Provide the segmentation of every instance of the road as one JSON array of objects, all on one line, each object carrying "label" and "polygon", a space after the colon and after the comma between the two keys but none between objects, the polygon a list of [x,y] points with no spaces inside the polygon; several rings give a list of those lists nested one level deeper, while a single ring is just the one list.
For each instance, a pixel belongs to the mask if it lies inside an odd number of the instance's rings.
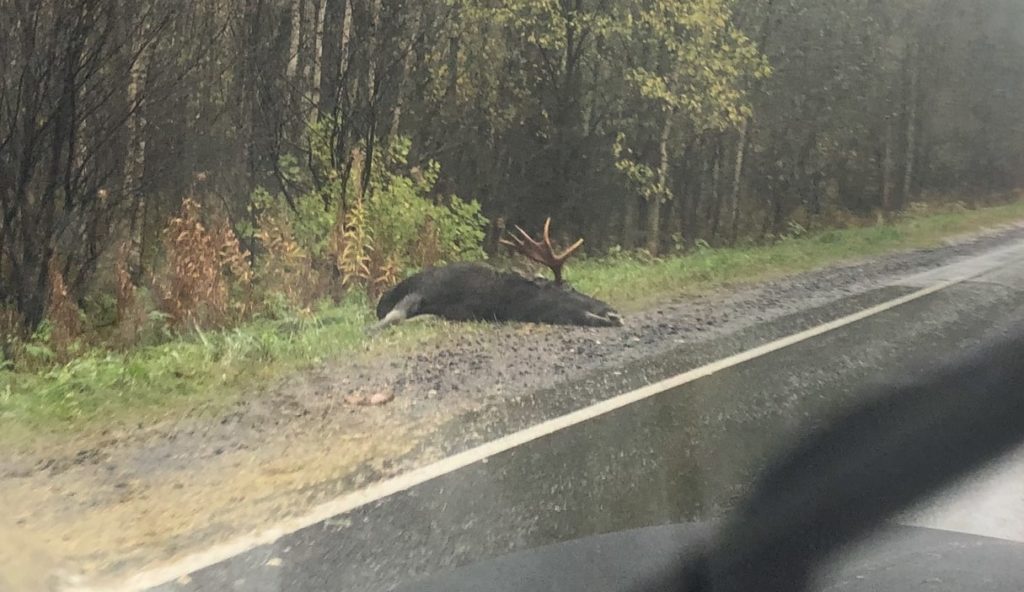
[{"label": "road", "polygon": [[[293,521],[256,537],[196,555],[170,568],[140,574],[124,582],[122,589],[148,589],[164,592],[229,590],[266,591],[384,591],[428,575],[540,545],[640,527],[719,518],[744,491],[763,463],[795,436],[854,403],[863,385],[908,373],[924,372],[939,359],[996,335],[1012,321],[1024,319],[1024,242],[927,273],[903,279],[893,285],[810,310],[728,337],[698,352],[686,349],[609,372],[648,379],[670,377],[666,383],[559,418],[556,393],[541,393],[534,406],[509,416],[508,433],[495,445],[436,465],[404,480],[346,497],[333,507],[341,513],[326,518],[325,507],[304,523]],[[1019,455],[909,514],[901,522],[1024,541],[1024,455]],[[545,419],[540,428],[520,427]]]}]

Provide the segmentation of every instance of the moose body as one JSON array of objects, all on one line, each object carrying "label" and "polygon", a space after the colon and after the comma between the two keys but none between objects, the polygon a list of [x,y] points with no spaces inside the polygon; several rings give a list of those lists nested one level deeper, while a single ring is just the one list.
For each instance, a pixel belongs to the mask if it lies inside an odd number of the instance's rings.
[{"label": "moose body", "polygon": [[503,272],[481,264],[467,263],[456,263],[441,267],[427,269],[408,278],[383,295],[378,304],[376,312],[381,327],[420,315],[433,315],[456,321],[528,322],[548,324],[608,327],[622,325],[621,317],[606,303],[583,294],[563,284],[539,278],[530,279],[515,273]]},{"label": "moose body", "polygon": [[406,279],[383,295],[377,306],[376,313],[379,320],[374,331],[414,316],[429,314],[456,321],[530,322],[548,324],[605,327],[622,326],[622,317],[606,303],[578,292],[562,281],[562,270],[565,262],[583,243],[582,238],[559,254],[555,253],[549,232],[551,219],[545,222],[542,240],[536,240],[520,227],[515,226],[521,236],[513,235],[502,243],[528,258],[548,266],[554,274],[554,282],[539,278],[529,279],[518,274],[500,271],[481,264],[459,263],[424,270]]}]

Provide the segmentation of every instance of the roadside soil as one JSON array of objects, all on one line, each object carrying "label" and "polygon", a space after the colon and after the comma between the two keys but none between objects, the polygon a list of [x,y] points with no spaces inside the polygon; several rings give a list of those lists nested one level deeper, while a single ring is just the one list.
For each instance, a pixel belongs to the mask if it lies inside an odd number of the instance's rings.
[{"label": "roadside soil", "polygon": [[[596,371],[668,352],[683,342],[691,345],[884,285],[900,277],[940,266],[959,256],[981,252],[1024,237],[1024,226],[1016,225],[957,239],[933,249],[905,252],[815,271],[756,285],[735,285],[705,296],[677,298],[629,316],[620,329],[557,328],[524,325],[450,330],[412,352],[338,359],[271,384],[215,416],[194,412],[161,423],[84,436],[70,436],[63,442],[5,454],[0,467],[0,590],[45,589],[56,582],[93,581],[156,565],[303,512],[315,504],[493,437],[495,429],[482,409],[511,405],[526,393],[578,380]],[[353,405],[353,397],[373,397],[391,400],[376,406]],[[456,444],[450,440],[453,428],[460,434]]]}]

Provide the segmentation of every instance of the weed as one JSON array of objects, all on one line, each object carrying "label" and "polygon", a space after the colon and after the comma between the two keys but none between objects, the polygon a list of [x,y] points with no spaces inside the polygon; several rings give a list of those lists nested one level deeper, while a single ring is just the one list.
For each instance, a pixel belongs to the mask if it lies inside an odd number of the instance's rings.
[{"label": "weed", "polygon": [[314,269],[311,256],[294,238],[290,224],[285,217],[266,212],[260,217],[259,228],[256,234],[265,250],[259,269],[260,282],[265,293],[264,302],[279,293],[289,305],[301,308],[307,307],[317,295],[320,281]]},{"label": "weed", "polygon": [[76,341],[82,334],[82,324],[80,316],[80,311],[71,296],[61,273],[57,257],[52,257],[48,271],[50,287],[47,304],[46,318],[50,326],[49,342],[58,359],[65,360],[72,354]]},{"label": "weed", "polygon": [[[232,282],[245,287],[251,280],[251,269],[247,258],[241,251],[237,238],[226,223],[222,223],[212,232],[203,224],[200,204],[188,197],[183,203],[180,214],[170,220],[164,231],[164,243],[167,260],[165,267],[157,280],[160,296],[161,308],[177,328],[195,328],[224,325],[229,321],[231,286]],[[249,304],[243,300],[236,307],[236,318],[244,318]]]},{"label": "weed", "polygon": [[337,267],[342,275],[342,282],[347,288],[360,285],[367,286],[373,282],[373,273],[371,269],[371,255],[374,251],[366,217],[367,213],[362,199],[358,199],[349,209],[343,218],[343,229],[340,236],[340,243],[337,255]]},{"label": "weed", "polygon": [[130,271],[130,244],[125,240],[119,247],[116,256],[114,273],[115,287],[115,307],[117,332],[117,345],[124,347],[130,347],[138,344],[140,334],[146,322],[146,312],[143,300],[139,298],[139,290],[132,278]]}]

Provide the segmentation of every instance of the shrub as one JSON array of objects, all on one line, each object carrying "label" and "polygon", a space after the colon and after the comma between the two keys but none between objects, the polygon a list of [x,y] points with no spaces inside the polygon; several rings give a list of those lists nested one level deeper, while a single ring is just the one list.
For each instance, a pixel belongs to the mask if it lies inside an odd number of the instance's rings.
[{"label": "shrub", "polygon": [[52,257],[48,271],[50,288],[48,298],[46,317],[49,327],[49,342],[56,357],[62,361],[68,359],[74,347],[76,341],[82,334],[82,326],[80,312],[77,305],[71,296],[60,271],[57,257]]},{"label": "shrub", "polygon": [[122,347],[130,347],[138,344],[140,335],[147,320],[147,312],[144,299],[140,298],[139,289],[135,284],[131,275],[129,263],[130,257],[130,244],[126,241],[119,246],[116,255],[114,269],[114,299],[115,319],[117,330],[116,343]]},{"label": "shrub", "polygon": [[179,216],[172,218],[163,232],[166,261],[156,280],[161,308],[175,327],[224,325],[234,311],[236,319],[244,317],[252,308],[246,298],[232,299],[232,288],[237,287],[246,292],[253,276],[248,257],[241,249],[237,237],[226,222],[220,221],[211,232],[203,223],[200,204],[189,197],[183,203]]},{"label": "shrub", "polygon": [[14,307],[0,306],[0,371],[12,365],[16,359],[25,336],[25,327],[22,317]]},{"label": "shrub", "polygon": [[318,296],[320,279],[313,266],[313,260],[307,248],[302,247],[295,238],[291,225],[286,217],[269,213],[260,216],[260,221],[256,236],[264,247],[264,251],[258,271],[260,282],[264,292],[262,300],[265,304],[278,293],[290,305],[302,308],[308,307]]},{"label": "shrub", "polygon": [[[318,127],[312,127],[315,167],[327,182],[292,198],[293,207],[263,190],[257,191],[253,198],[258,228],[250,230],[265,252],[260,264],[260,279],[265,284],[272,283],[311,286],[307,294],[287,296],[293,304],[304,305],[328,294],[332,283],[337,283],[347,289],[360,288],[374,298],[413,269],[459,260],[482,258],[486,221],[477,202],[437,194],[440,166],[431,162],[424,168],[408,167],[409,140],[400,138],[389,149],[375,154],[367,188],[361,187],[365,169],[364,154],[359,148],[351,151],[347,176],[331,166],[327,157],[319,152],[325,144],[317,140]],[[283,255],[294,256],[290,267],[311,270],[305,275],[289,276],[280,272]],[[283,165],[289,181],[301,186],[313,185],[312,181],[302,179],[298,167]],[[286,242],[294,245],[292,250],[283,253],[280,246]],[[282,229],[288,229],[290,238],[286,241],[282,237]],[[336,302],[342,294],[332,293]],[[308,256],[300,265],[297,260]]]}]

